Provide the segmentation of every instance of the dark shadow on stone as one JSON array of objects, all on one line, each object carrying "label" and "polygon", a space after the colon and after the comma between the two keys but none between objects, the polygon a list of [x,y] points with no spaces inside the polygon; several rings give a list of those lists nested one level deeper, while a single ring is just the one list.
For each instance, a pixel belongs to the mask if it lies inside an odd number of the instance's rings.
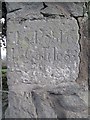
[{"label": "dark shadow on stone", "polygon": [[[8,106],[8,90],[7,79],[7,67],[5,66],[3,67],[2,65],[2,117],[5,118],[5,112]],[[2,39],[4,36],[8,36],[6,35],[7,27],[7,16],[6,18],[7,14],[6,3],[4,2],[2,2],[2,18],[6,19],[5,20],[5,22],[6,23],[2,24]],[[2,43],[3,41],[3,46],[5,42],[3,39]],[[6,69],[4,69],[5,67]],[[6,91],[6,92],[5,93],[5,91]]]}]

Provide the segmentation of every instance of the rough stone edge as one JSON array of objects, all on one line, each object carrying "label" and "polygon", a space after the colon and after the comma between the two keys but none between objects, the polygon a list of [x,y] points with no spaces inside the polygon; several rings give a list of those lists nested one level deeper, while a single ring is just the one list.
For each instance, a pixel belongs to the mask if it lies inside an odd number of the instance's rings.
[{"label": "rough stone edge", "polygon": [[[2,66],[1,53],[1,46],[0,48],[0,120],[2,119],[2,73],[1,72]],[[0,0],[0,19],[2,16],[2,4]],[[0,22],[1,29],[0,27],[0,32],[2,32],[2,26]],[[0,40],[1,40],[1,39],[0,38]]]},{"label": "rough stone edge", "polygon": [[[31,0],[5,0],[6,3],[7,2],[88,2],[88,0],[64,0],[66,1],[60,0],[33,0],[35,1]],[[4,0],[0,0],[3,2]]]},{"label": "rough stone edge", "polygon": [[88,40],[88,16],[86,12],[84,15],[84,16],[81,17],[81,16],[77,18],[77,20],[79,27],[79,32],[78,30],[80,38],[79,39],[80,52],[79,55],[80,61],[79,68],[79,72],[78,76],[76,80],[76,83],[80,85],[81,89],[80,93],[79,91],[79,97],[80,95],[81,99],[83,99],[87,105],[88,107],[88,101],[89,103],[88,96],[88,59],[89,53],[88,49],[89,51]]},{"label": "rough stone edge", "polygon": [[[87,21],[87,16],[85,17],[86,16],[81,16],[77,17],[73,16],[72,15],[73,19],[74,17],[77,22],[79,27],[79,31],[78,31],[80,39],[79,38],[80,52],[79,56],[80,60],[80,65],[79,69],[80,69],[78,77],[76,80],[76,82],[80,84],[80,85],[84,85],[85,84],[85,81],[84,80],[86,80],[86,84],[87,86],[87,81],[88,77],[87,76],[89,75],[83,76],[82,76],[85,71],[87,73],[89,73],[84,70],[84,71],[83,73],[82,70],[83,62],[82,61],[86,62],[85,61],[86,60],[87,62],[87,58],[86,56],[85,60],[83,60],[83,58],[85,54],[83,55],[82,56],[83,52],[83,49],[85,49],[85,53],[87,53],[87,47],[86,49],[84,48],[88,45],[86,45],[87,43],[83,45],[83,38],[85,42],[86,39],[87,41],[87,36],[85,40],[84,36],[85,32],[84,34],[85,31],[84,30],[86,29],[85,26],[85,25]],[[85,63],[86,67],[85,65],[86,70],[87,70],[87,66],[88,62]],[[81,32],[82,30],[83,32]],[[83,82],[81,81],[83,80]],[[82,83],[84,82],[84,84]],[[81,23],[80,24],[80,22],[81,22]],[[87,26],[87,25],[86,24],[86,26]],[[85,29],[83,29],[83,28],[84,28]],[[83,68],[84,68],[84,67],[83,66]],[[84,78],[85,76],[85,79]]]},{"label": "rough stone edge", "polygon": [[80,83],[84,84],[81,82],[86,82],[84,83],[88,84],[88,26],[87,28],[88,24],[88,17],[86,16],[87,17],[83,16],[85,17],[78,17],[77,19],[79,27],[79,35],[80,37],[79,38],[80,52],[79,56],[80,60],[79,70],[78,79],[77,77],[76,82],[80,84]]}]

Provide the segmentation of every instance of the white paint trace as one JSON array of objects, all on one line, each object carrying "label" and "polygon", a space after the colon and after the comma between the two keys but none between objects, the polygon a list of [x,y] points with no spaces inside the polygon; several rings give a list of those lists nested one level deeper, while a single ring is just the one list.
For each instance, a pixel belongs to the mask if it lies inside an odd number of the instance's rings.
[{"label": "white paint trace", "polygon": [[5,43],[5,45],[4,47],[2,40],[1,43],[1,47],[2,45],[1,50],[1,59],[4,60],[6,59],[6,38],[5,35],[3,39]]},{"label": "white paint trace", "polygon": [[4,60],[6,59],[6,48],[2,47],[1,50],[1,59]]},{"label": "white paint trace", "polygon": [[[6,59],[6,47],[5,49],[6,45],[6,37],[4,36],[3,38],[5,44],[5,47],[3,44],[2,40],[1,41],[1,47],[2,45],[1,50],[1,59],[4,60]],[[1,24],[4,24],[5,22],[5,18],[1,18],[0,21]],[[1,35],[3,33],[1,32],[0,32]],[[1,40],[2,38],[1,36],[0,38]]]},{"label": "white paint trace", "polygon": [[5,22],[5,18],[1,18],[0,20],[1,24],[4,24]]}]

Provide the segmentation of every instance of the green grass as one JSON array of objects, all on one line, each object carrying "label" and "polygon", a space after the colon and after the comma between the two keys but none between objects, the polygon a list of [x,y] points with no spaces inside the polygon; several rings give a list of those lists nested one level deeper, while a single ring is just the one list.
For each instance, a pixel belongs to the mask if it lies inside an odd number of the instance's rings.
[{"label": "green grass", "polygon": [[2,89],[4,90],[8,90],[7,79],[7,69],[2,69]]},{"label": "green grass", "polygon": [[3,75],[6,74],[7,70],[8,69],[2,69],[2,73]]},{"label": "green grass", "polygon": [[7,66],[4,66],[3,64],[2,69],[7,69]]}]

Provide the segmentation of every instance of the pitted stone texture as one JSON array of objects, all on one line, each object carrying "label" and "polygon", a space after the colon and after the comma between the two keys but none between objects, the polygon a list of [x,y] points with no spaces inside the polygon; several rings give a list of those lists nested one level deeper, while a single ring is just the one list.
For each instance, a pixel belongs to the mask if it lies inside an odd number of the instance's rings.
[{"label": "pitted stone texture", "polygon": [[84,2],[76,3],[72,2],[70,3],[61,3],[62,6],[72,15],[78,17],[79,16],[83,16],[84,14],[84,8],[85,10],[84,6]]},{"label": "pitted stone texture", "polygon": [[9,107],[10,112],[8,117],[6,118],[69,118],[78,118],[87,117],[87,107],[82,99],[80,99],[78,95],[64,94],[66,95],[61,94],[51,93],[46,91],[45,89],[40,88],[36,89],[38,88],[31,90],[31,91],[27,89],[27,91],[19,91],[13,92],[9,94],[9,98],[10,102]]},{"label": "pitted stone texture", "polygon": [[2,119],[2,93],[0,91],[0,120]]},{"label": "pitted stone texture", "polygon": [[[2,73],[0,72],[0,90],[2,90]],[[0,58],[0,71],[2,69],[2,60]],[[0,55],[1,57],[1,52]],[[0,47],[0,49],[1,49],[1,48]]]},{"label": "pitted stone texture", "polygon": [[[33,3],[28,5],[24,4],[22,8],[11,12],[7,14],[7,45],[8,73],[9,97],[9,108],[10,118],[66,118],[70,117],[71,118],[75,117],[76,118],[80,118],[83,114],[83,117],[87,116],[87,107],[84,101],[80,98],[79,94],[80,86],[74,83],[79,73],[79,66],[80,60],[79,56],[80,50],[79,41],[80,35],[78,32],[79,28],[76,18],[70,17],[70,13],[65,9],[65,7],[56,3],[49,3],[45,4],[49,7],[43,8],[42,3],[37,5]],[[15,5],[16,9],[18,7]],[[13,9],[12,5],[11,6]]]},{"label": "pitted stone texture", "polygon": [[26,3],[20,2],[19,5],[16,1],[16,3],[8,2],[6,3],[7,7],[7,12],[10,13],[8,12],[13,12],[15,10],[22,9],[26,8],[25,7],[26,4],[28,9],[29,7],[30,10],[34,8],[35,9],[39,7],[40,7],[40,11],[41,10],[48,13],[53,13],[54,12],[56,14],[60,13],[59,14],[62,12],[63,14],[63,12],[71,14],[74,16],[78,16],[76,17],[80,16],[83,16],[84,2],[79,2],[81,3],[77,2],[79,3],[71,2],[53,2],[55,3],[46,2],[44,3],[48,6],[44,9],[41,8],[45,8],[44,7],[42,2],[38,3],[36,3],[30,2],[32,3],[28,2],[29,3],[25,2]]},{"label": "pitted stone texture", "polygon": [[22,95],[20,91],[19,93],[14,92],[10,92],[9,97],[10,103],[8,107],[7,113],[8,113],[6,116],[6,118],[36,118],[37,117],[34,105],[33,105],[31,96],[30,92],[28,95],[25,91]]},{"label": "pitted stone texture", "polygon": [[[18,12],[14,14],[9,14],[8,17],[9,18],[7,26],[8,36],[7,35],[8,43],[8,49],[7,47],[8,53],[8,61],[10,64],[10,69],[9,69],[11,72],[9,77],[14,75],[17,76],[9,80],[10,84],[18,83],[33,84],[40,84],[45,85],[52,84],[50,85],[56,84],[60,84],[61,82],[65,82],[76,81],[74,80],[78,77],[79,57],[79,51],[80,53],[78,41],[79,40],[78,27],[77,21],[73,18],[63,18],[59,16],[55,17],[54,19],[49,16],[50,17],[44,17],[38,12],[34,14],[34,13],[29,14],[29,10],[28,9],[26,13],[23,9],[21,12]],[[25,21],[23,18],[22,20],[22,15],[25,19]],[[24,11],[25,12],[24,16],[23,15]],[[13,17],[11,16],[14,15]],[[33,18],[32,20],[30,19]]]},{"label": "pitted stone texture", "polygon": [[[37,3],[33,2],[26,2],[22,3],[24,2],[18,2],[20,3],[14,2],[15,3],[11,2],[7,2],[6,4],[7,8],[7,13],[15,12],[15,10],[18,11],[16,10],[23,9],[27,9],[32,10],[32,9],[36,10],[38,7],[39,11],[43,6],[42,1],[41,3],[35,2]],[[26,6],[27,6],[27,7],[26,8]]]}]

